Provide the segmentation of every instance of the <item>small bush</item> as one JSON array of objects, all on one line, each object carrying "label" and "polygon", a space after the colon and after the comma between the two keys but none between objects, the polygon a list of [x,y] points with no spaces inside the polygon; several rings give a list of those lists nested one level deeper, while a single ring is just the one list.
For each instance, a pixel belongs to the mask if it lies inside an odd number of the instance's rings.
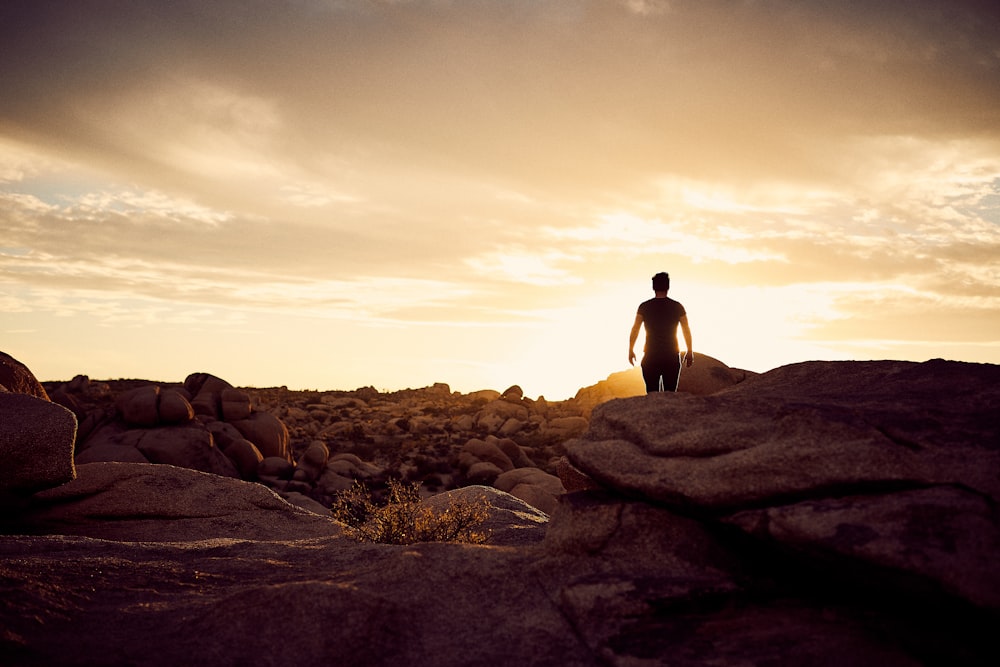
[{"label": "small bush", "polygon": [[420,502],[419,484],[389,480],[386,504],[375,504],[369,489],[357,480],[352,488],[339,494],[331,510],[335,519],[345,524],[352,535],[361,540],[391,544],[406,544],[435,541],[480,544],[486,541],[488,534],[476,528],[488,518],[489,504],[485,498],[452,500],[444,511],[438,512]]}]

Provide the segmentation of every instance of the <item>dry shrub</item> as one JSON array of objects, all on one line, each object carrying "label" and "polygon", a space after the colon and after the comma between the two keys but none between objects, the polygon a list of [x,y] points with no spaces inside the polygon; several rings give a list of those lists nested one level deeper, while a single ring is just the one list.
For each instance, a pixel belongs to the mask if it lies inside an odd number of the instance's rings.
[{"label": "dry shrub", "polygon": [[444,511],[437,511],[420,502],[419,484],[389,480],[386,504],[375,504],[368,488],[357,480],[352,488],[339,494],[331,510],[335,519],[345,524],[350,534],[361,540],[391,544],[409,544],[417,542],[459,542],[480,544],[486,541],[488,533],[476,529],[488,518],[489,504],[485,497],[458,499],[452,498]]}]

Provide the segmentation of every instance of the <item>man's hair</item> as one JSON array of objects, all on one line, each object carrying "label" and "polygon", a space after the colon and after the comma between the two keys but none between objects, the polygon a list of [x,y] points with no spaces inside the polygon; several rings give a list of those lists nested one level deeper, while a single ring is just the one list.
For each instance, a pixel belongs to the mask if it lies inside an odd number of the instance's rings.
[{"label": "man's hair", "polygon": [[668,273],[664,272],[660,272],[652,277],[652,287],[654,291],[668,291],[670,287],[670,278]]}]

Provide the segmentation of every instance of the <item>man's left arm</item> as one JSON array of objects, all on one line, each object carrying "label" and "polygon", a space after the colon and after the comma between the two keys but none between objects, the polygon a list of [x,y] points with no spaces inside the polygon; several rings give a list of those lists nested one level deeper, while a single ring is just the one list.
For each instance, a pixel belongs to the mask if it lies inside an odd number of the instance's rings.
[{"label": "man's left arm", "polygon": [[686,314],[680,317],[679,322],[681,326],[683,335],[685,342],[687,351],[685,357],[686,366],[690,367],[693,363],[694,359],[692,341],[692,336]]}]

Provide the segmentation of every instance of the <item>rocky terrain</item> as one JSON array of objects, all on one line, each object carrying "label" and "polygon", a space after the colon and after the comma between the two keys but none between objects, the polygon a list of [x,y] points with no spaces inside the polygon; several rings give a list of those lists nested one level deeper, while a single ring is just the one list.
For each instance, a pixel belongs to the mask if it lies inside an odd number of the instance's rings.
[{"label": "rocky terrain", "polygon": [[[244,665],[330,664],[527,665],[994,665],[1000,657],[993,635],[1000,619],[1000,418],[1000,366],[950,362],[807,362],[754,376],[705,357],[682,376],[681,393],[644,397],[634,372],[614,375],[566,401],[529,400],[518,387],[460,395],[443,385],[392,393],[239,388],[200,372],[176,384],[131,380],[41,383],[18,361],[0,354],[0,500],[4,505],[0,546],[0,663],[7,665]],[[488,504],[487,543],[376,544],[354,540],[328,511],[338,494],[360,479],[377,491],[389,478],[419,482],[427,505],[472,496]]]}]

